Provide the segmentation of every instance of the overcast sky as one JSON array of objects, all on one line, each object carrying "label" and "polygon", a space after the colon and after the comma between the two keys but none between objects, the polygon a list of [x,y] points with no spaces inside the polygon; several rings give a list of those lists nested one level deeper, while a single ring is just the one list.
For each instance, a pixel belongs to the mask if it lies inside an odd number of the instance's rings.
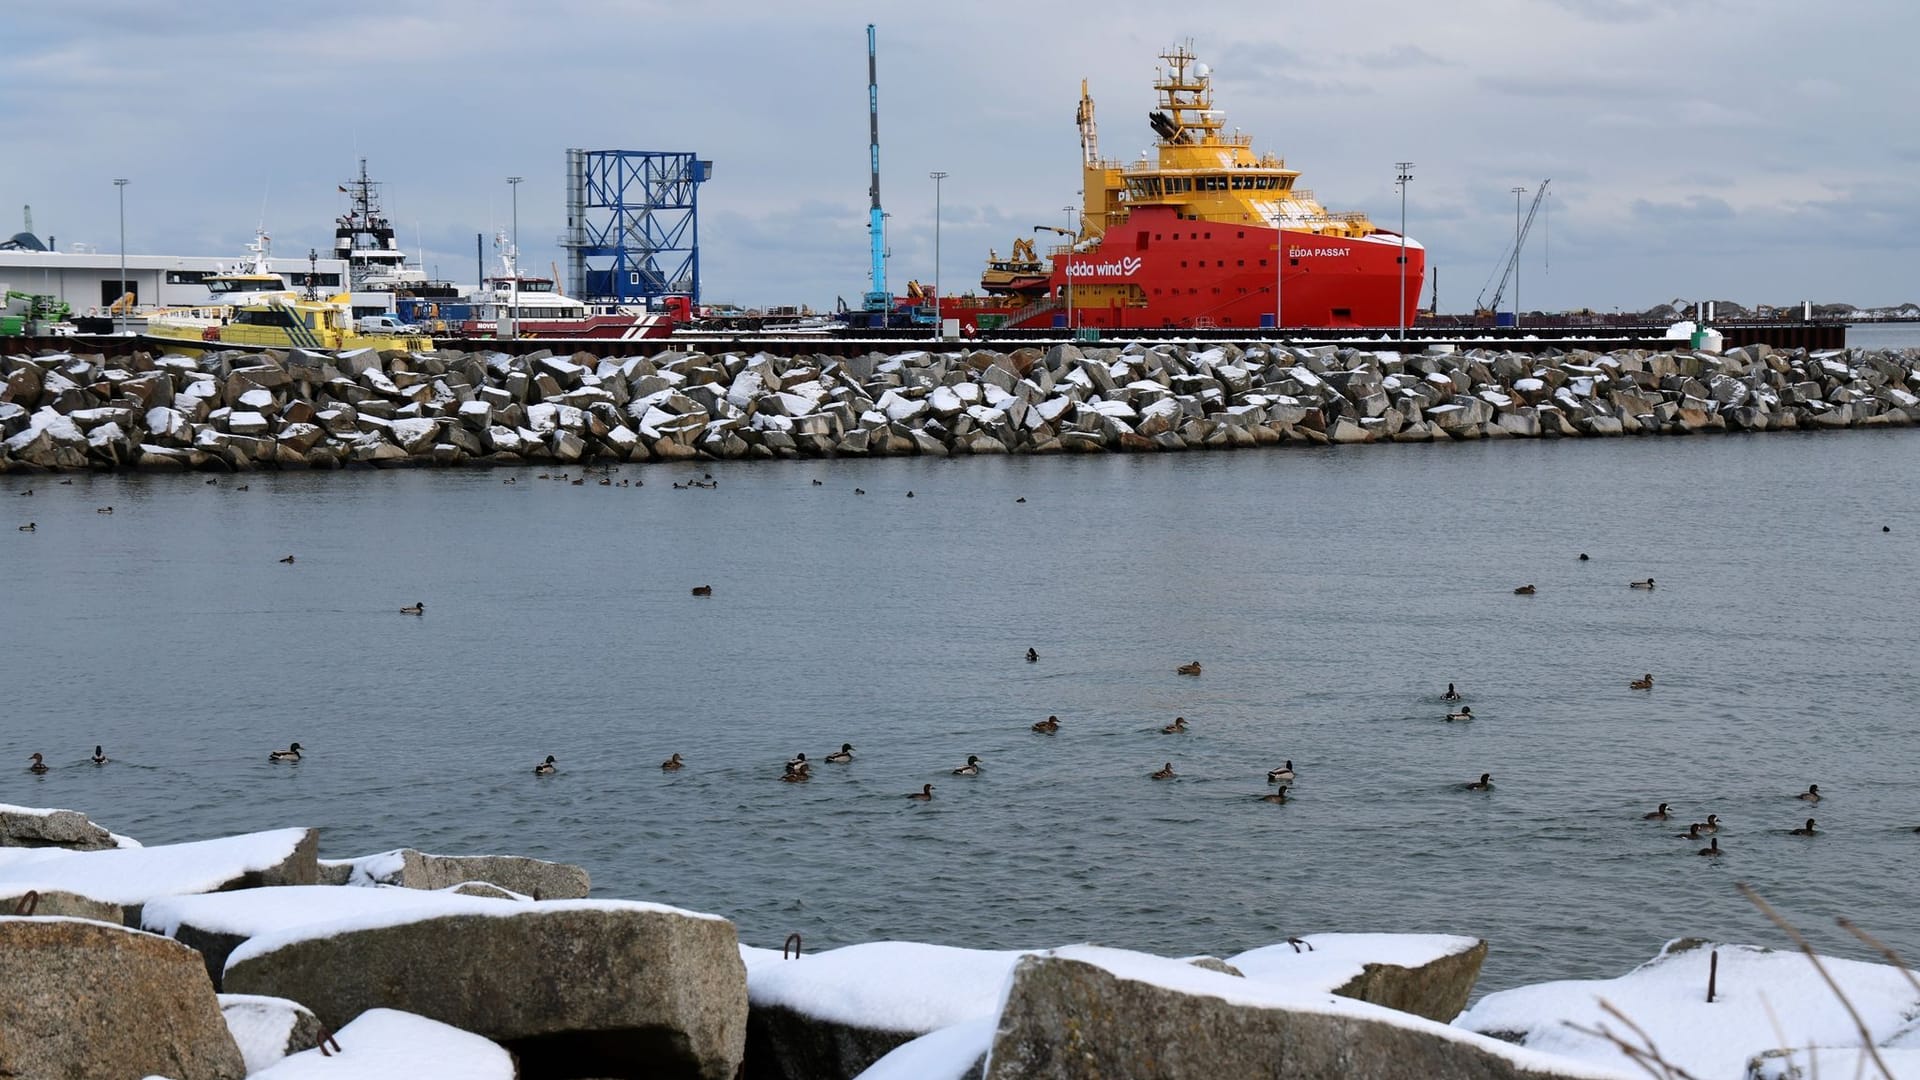
[{"label": "overcast sky", "polygon": [[1134,158],[1153,141],[1145,119],[1158,52],[1184,38],[1211,68],[1227,123],[1288,160],[1331,210],[1363,210],[1396,227],[1395,160],[1416,161],[1406,231],[1427,245],[1443,311],[1468,310],[1512,243],[1515,187],[1554,181],[1521,273],[1527,309],[1638,309],[1679,298],[1714,297],[1752,303],[1920,301],[1919,4],[1898,0],[1358,0],[1308,5],[1202,0],[1174,4],[1008,3],[679,2],[420,0],[238,7],[139,0],[3,3],[0,18],[0,238],[19,229],[19,205],[31,204],[38,234],[117,249],[114,177],[127,176],[127,246],[134,253],[236,255],[263,219],[279,254],[328,249],[344,183],[365,155],[406,244],[442,277],[474,278],[474,239],[509,220],[508,175],[521,175],[518,228],[529,267],[562,262],[565,148],[695,151],[716,165],[700,196],[704,299],[748,304],[857,302],[867,283],[866,23],[878,24],[883,195],[891,220],[891,286],[933,278],[934,169],[944,170],[941,281],[952,292],[976,280],[986,253],[1080,200],[1075,110],[1081,78],[1091,80],[1105,157]]}]

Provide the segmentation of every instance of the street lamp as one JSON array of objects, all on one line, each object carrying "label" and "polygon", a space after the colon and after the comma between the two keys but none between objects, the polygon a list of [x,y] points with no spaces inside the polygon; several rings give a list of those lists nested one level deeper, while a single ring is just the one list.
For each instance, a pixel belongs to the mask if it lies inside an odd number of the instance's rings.
[{"label": "street lamp", "polygon": [[[124,196],[124,188],[130,181],[125,178],[116,178],[113,182],[116,186],[119,204],[120,260],[120,294],[116,301],[124,299],[127,293]],[[124,333],[126,329],[125,318],[125,306],[121,306],[119,317],[119,332]]]},{"label": "street lamp", "polygon": [[936,185],[935,239],[936,243],[935,258],[934,291],[935,339],[939,341],[944,335],[944,326],[941,315],[940,264],[940,234],[941,182],[950,174],[945,171],[931,171],[929,175]]},{"label": "street lamp", "polygon": [[1406,248],[1406,199],[1407,185],[1412,179],[1413,162],[1398,162],[1396,181],[1400,189],[1401,199],[1400,246],[1399,261],[1399,337],[1403,342],[1406,337],[1405,278],[1407,265]]},{"label": "street lamp", "polygon": [[509,313],[508,323],[509,329],[508,336],[517,338],[518,300],[518,283],[521,273],[518,263],[517,230],[517,188],[524,178],[519,176],[511,176],[507,178],[512,196],[512,227],[509,254],[509,268],[511,273]]},{"label": "street lamp", "polygon": [[1067,215],[1067,230],[1066,235],[1067,247],[1064,272],[1066,279],[1065,295],[1066,303],[1067,326],[1071,334],[1075,327],[1073,303],[1073,284],[1071,272],[1071,258],[1077,238],[1077,233],[1074,228],[1073,216],[1075,208],[1070,205],[1062,208]]},{"label": "street lamp", "polygon": [[1521,324],[1520,284],[1521,258],[1520,244],[1521,236],[1521,197],[1528,189],[1519,185],[1511,189],[1515,196],[1515,246],[1513,259],[1514,293],[1514,325],[1517,329]]}]

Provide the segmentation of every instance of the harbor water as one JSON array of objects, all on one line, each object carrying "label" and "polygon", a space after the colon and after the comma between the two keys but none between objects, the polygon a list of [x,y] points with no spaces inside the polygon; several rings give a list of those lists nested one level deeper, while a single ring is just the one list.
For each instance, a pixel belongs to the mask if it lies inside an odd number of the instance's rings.
[{"label": "harbor water", "polygon": [[[527,470],[255,474],[9,477],[0,488],[0,655],[6,688],[0,802],[77,808],[148,845],[292,824],[321,827],[324,858],[409,846],[445,853],[519,853],[588,866],[598,895],[655,900],[731,916],[750,945],[801,933],[809,950],[882,937],[1013,948],[1089,940],[1174,954],[1227,953],[1313,931],[1446,931],[1490,939],[1483,989],[1622,972],[1679,935],[1786,944],[1735,890],[1748,881],[1833,952],[1862,954],[1832,921],[1844,917],[1919,955],[1920,805],[1913,582],[1920,433],[1860,432],[1289,449],[1213,454],[625,466],[578,486]],[[799,785],[779,782],[789,756],[820,758],[846,741],[857,753]],[[1712,812],[1723,822],[1718,861],[1674,835]],[[1260,802],[1267,770],[1290,758],[1300,774],[1286,806]],[[1457,683],[1476,718],[1450,724],[1441,691]],[[267,752],[297,739],[309,752],[297,766],[268,764]],[[972,753],[985,763],[978,778],[949,775]],[[1793,798],[1811,782],[1830,796],[1815,808]],[[1662,800],[1678,808],[1668,823],[1640,819]],[[38,778],[24,768],[35,750],[56,767]],[[710,469],[717,488],[675,490]],[[1788,835],[1811,814],[1823,835]],[[1491,793],[1462,787],[1489,771]],[[1058,735],[1029,731],[1054,713]]]}]

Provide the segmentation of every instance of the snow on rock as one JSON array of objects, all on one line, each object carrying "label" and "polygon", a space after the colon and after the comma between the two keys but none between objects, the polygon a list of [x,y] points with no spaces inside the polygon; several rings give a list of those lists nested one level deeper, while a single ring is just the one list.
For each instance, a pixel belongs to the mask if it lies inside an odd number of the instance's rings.
[{"label": "snow on rock", "polygon": [[257,995],[223,995],[217,997],[223,1018],[244,1060],[247,1073],[251,1075],[274,1065],[292,1053],[307,1049],[316,1044],[320,1028],[319,1020],[305,1007],[287,999]]},{"label": "snow on rock", "polygon": [[1338,994],[1447,1022],[1465,1006],[1485,954],[1485,944],[1477,938],[1434,934],[1388,934],[1340,933],[1311,935],[1243,952],[1225,961],[1248,978],[1280,984],[1295,989]]},{"label": "snow on rock", "polygon": [[142,911],[141,928],[168,936],[176,936],[184,924],[207,932],[248,937],[321,923],[372,916],[418,914],[423,916],[472,912],[490,914],[498,904],[513,910],[525,910],[519,902],[389,886],[354,888],[316,885],[253,888],[216,893],[162,897],[148,902]]},{"label": "snow on rock", "polygon": [[926,1034],[895,1049],[858,1075],[857,1080],[962,1080],[990,1049],[995,1031],[995,1018],[989,1017],[955,1025]]},{"label": "snow on rock", "polygon": [[[1456,1027],[1516,1040],[1525,1046],[1624,1070],[1634,1067],[1610,1042],[1575,1031],[1572,1025],[1621,1031],[1623,1025],[1603,1011],[1601,1001],[1610,1002],[1642,1027],[1668,1061],[1703,1080],[1744,1077],[1748,1060],[1778,1046],[1858,1047],[1860,1038],[1845,1009],[1803,954],[1742,945],[1713,945],[1689,939],[1669,943],[1658,957],[1615,979],[1556,981],[1487,995],[1453,1022]],[[1920,1007],[1920,996],[1896,967],[1824,956],[1822,963],[1851,1000],[1877,1043],[1893,1036]],[[1719,954],[1716,1002],[1704,1001],[1711,953]]]},{"label": "snow on rock", "polygon": [[[1156,1030],[1165,1024],[1206,1025],[1205,1034],[1182,1046],[1189,1060],[1207,1061],[1206,1055],[1267,1053],[1247,1043],[1325,1020],[1296,1049],[1338,1052],[1344,1061],[1357,1054],[1394,1055],[1420,1044],[1431,1050],[1452,1047],[1450,1063],[1499,1061],[1511,1073],[1534,1071],[1562,1078],[1621,1080],[1632,1073],[1559,1057],[1372,1004],[1259,979],[1228,975],[1183,961],[1112,948],[1084,945],[1031,954],[1021,960],[1003,996],[987,1078],[1019,1076],[1021,1063],[1064,1047],[1063,1009],[1085,1019],[1077,1043],[1105,1054],[1126,1053],[1128,1041],[1170,1034]],[[1095,967],[1123,983],[1136,983],[1163,993],[1138,994],[1134,1012],[1126,1009],[1129,1002],[1102,999],[1095,983],[1076,979],[1070,971],[1055,981],[1041,973],[1057,960]],[[1213,999],[1249,1011],[1170,1016],[1159,1013],[1184,997]],[[1383,1048],[1367,1038],[1372,1024],[1408,1033]],[[1276,1023],[1263,1025],[1261,1014],[1268,1010],[1290,1015],[1269,1018]],[[1310,1073],[1313,1064],[1303,1061],[1291,1064]],[[1065,988],[1065,999],[1050,993]]]},{"label": "snow on rock", "polygon": [[441,1077],[450,1080],[511,1080],[516,1074],[513,1058],[506,1050],[487,1039],[420,1016],[383,1008],[369,1009],[334,1034],[339,1049],[327,1055],[317,1048],[289,1056],[272,1067],[250,1075],[258,1080],[436,1080]]},{"label": "snow on rock", "polygon": [[120,846],[114,834],[92,822],[82,812],[52,808],[34,808],[0,803],[0,847],[37,848],[53,847],[75,850],[103,850]]},{"label": "snow on rock", "polygon": [[865,1028],[906,1032],[926,1032],[994,1014],[1005,981],[1023,952],[978,950],[900,941],[862,943],[781,962],[749,966],[749,1002],[755,1006],[782,1006],[812,1017]]},{"label": "snow on rock", "polygon": [[1889,1072],[1883,1074],[1865,1051],[1857,1048],[1845,1049],[1818,1047],[1784,1051],[1772,1051],[1756,1057],[1745,1074],[1746,1080],[1817,1080],[1821,1077],[1840,1078],[1869,1077],[1888,1080],[1920,1080],[1920,1049],[1879,1049],[1878,1058]]},{"label": "snow on rock", "polygon": [[230,887],[310,882],[315,879],[317,835],[314,830],[291,828],[175,845],[80,852],[54,848],[0,848],[0,885],[16,885],[69,892],[110,903],[135,906],[160,897],[211,892]]}]

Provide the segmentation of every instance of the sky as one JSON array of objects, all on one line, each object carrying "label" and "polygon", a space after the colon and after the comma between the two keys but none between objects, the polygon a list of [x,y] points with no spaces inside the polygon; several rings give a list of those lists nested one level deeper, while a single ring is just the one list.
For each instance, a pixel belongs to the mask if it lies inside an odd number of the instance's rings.
[{"label": "sky", "polygon": [[867,23],[878,25],[882,198],[889,217],[889,286],[935,279],[935,170],[940,170],[939,282],[950,293],[976,282],[987,254],[1079,203],[1079,146],[1073,118],[1083,77],[1095,98],[1103,156],[1130,160],[1153,144],[1146,120],[1159,53],[1182,40],[1214,71],[1215,103],[1259,151],[1280,153],[1331,211],[1364,210],[1387,229],[1400,223],[1394,162],[1413,161],[1405,230],[1425,245],[1441,312],[1470,311],[1502,267],[1514,237],[1516,188],[1552,181],[1520,266],[1521,303],[1529,310],[1630,310],[1701,298],[1784,305],[1806,300],[1876,306],[1920,300],[1919,5],[1907,0],[1352,0],[1308,7],[1253,0],[1187,0],[1181,4],[730,0],[722,5],[584,0],[218,5],[142,0],[5,1],[0,21],[0,238],[20,228],[19,206],[31,205],[37,234],[114,251],[119,243],[114,177],[125,177],[129,252],[237,256],[263,223],[279,255],[326,249],[362,156],[406,245],[439,277],[472,281],[475,237],[509,225],[509,175],[519,175],[518,228],[528,270],[563,262],[565,149],[691,150],[715,165],[698,198],[703,301],[749,305],[857,303],[868,285]]}]

